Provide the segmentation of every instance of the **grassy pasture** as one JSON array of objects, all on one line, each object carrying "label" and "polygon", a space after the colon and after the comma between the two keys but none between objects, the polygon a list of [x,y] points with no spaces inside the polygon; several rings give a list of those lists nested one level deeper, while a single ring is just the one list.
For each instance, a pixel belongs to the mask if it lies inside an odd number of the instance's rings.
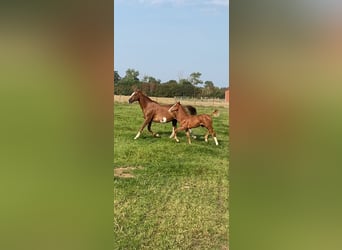
[{"label": "grassy pasture", "polygon": [[[171,123],[163,124],[153,123],[152,130],[160,134],[162,138],[153,138],[146,128],[138,140],[133,139],[143,121],[143,117],[140,107],[137,103],[131,105],[123,103],[115,102],[114,107],[114,173],[120,171],[120,175],[114,176],[114,249],[228,249],[228,180],[229,150],[228,109],[224,107],[219,107],[220,117],[213,118],[219,146],[215,145],[214,141],[209,135],[209,143],[204,142],[205,128],[199,128],[193,129],[193,133],[197,135],[197,139],[192,139],[192,144],[188,145],[184,131],[179,133],[180,144],[169,138],[172,127]],[[198,113],[211,113],[214,107],[196,106]]]}]

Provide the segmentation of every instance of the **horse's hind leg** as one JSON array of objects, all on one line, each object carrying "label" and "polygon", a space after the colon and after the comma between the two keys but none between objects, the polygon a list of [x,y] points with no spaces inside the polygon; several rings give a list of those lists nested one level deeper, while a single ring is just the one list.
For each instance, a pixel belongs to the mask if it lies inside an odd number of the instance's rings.
[{"label": "horse's hind leg", "polygon": [[207,131],[205,135],[205,142],[208,142],[209,131]]},{"label": "horse's hind leg", "polygon": [[218,141],[216,137],[216,134],[212,127],[209,127],[207,132],[205,136],[205,141],[208,142],[208,137],[209,133],[210,133],[214,140],[216,145],[218,145]]},{"label": "horse's hind leg", "polygon": [[175,120],[172,120],[172,132],[169,138],[173,138],[175,135],[175,130],[177,127],[177,120],[173,119]]},{"label": "horse's hind leg", "polygon": [[216,145],[218,145],[218,141],[215,135],[214,137],[213,137]]},{"label": "horse's hind leg", "polygon": [[151,130],[152,120],[148,123],[148,131],[153,135],[151,136],[159,137],[161,136],[157,133],[155,133]]},{"label": "horse's hind leg", "polygon": [[198,137],[195,135],[194,136],[191,129],[189,129],[190,134],[194,140],[195,139]]},{"label": "horse's hind leg", "polygon": [[218,145],[218,140],[217,140],[215,131],[211,128],[210,133],[212,136],[214,140],[216,145]]}]

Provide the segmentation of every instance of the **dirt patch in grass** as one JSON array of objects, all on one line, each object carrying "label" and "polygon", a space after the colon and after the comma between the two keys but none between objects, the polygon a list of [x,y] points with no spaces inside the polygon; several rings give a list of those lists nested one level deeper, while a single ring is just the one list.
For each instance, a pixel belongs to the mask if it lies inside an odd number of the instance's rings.
[{"label": "dirt patch in grass", "polygon": [[129,167],[115,168],[114,171],[114,175],[115,177],[124,178],[133,178],[135,177],[132,173],[133,170],[137,169],[141,169],[143,168],[139,166],[137,167]]}]

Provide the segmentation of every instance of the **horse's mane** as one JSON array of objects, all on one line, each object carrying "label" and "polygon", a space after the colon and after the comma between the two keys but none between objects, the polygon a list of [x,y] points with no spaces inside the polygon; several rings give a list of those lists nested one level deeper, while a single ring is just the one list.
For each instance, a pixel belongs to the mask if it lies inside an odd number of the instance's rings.
[{"label": "horse's mane", "polygon": [[138,92],[148,100],[148,101],[153,102],[158,104],[159,103],[155,101],[150,98],[146,95],[140,90],[136,90],[136,92]]},{"label": "horse's mane", "polygon": [[[197,109],[190,105],[182,105],[183,108],[186,113],[190,115],[196,115],[197,113]],[[135,92],[137,92],[143,96],[148,102],[152,102],[157,104],[160,105],[164,106],[167,104],[161,104],[156,101],[152,100],[150,97],[145,94],[139,89],[135,90]]]},{"label": "horse's mane", "polygon": [[195,109],[194,107],[190,105],[186,105],[185,107],[189,114],[192,115],[196,115],[197,113],[196,107]]}]

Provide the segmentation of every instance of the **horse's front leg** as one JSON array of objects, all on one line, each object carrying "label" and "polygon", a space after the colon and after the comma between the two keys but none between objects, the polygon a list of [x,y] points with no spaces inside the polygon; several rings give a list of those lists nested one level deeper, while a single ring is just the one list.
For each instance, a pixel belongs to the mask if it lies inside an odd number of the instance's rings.
[{"label": "horse's front leg", "polygon": [[190,129],[186,129],[185,133],[186,131],[187,140],[188,138],[188,143],[191,144],[190,133]]},{"label": "horse's front leg", "polygon": [[143,130],[148,123],[150,122],[152,122],[147,119],[146,118],[142,125],[137,134],[134,138],[135,139],[139,138]]},{"label": "horse's front leg", "polygon": [[152,120],[148,123],[148,130],[152,135],[152,136],[156,137],[160,137],[161,136],[157,133],[155,133],[151,130]]},{"label": "horse's front leg", "polygon": [[179,142],[179,139],[177,137],[177,132],[186,129],[182,127],[180,127],[174,130],[174,137],[177,142]]}]

